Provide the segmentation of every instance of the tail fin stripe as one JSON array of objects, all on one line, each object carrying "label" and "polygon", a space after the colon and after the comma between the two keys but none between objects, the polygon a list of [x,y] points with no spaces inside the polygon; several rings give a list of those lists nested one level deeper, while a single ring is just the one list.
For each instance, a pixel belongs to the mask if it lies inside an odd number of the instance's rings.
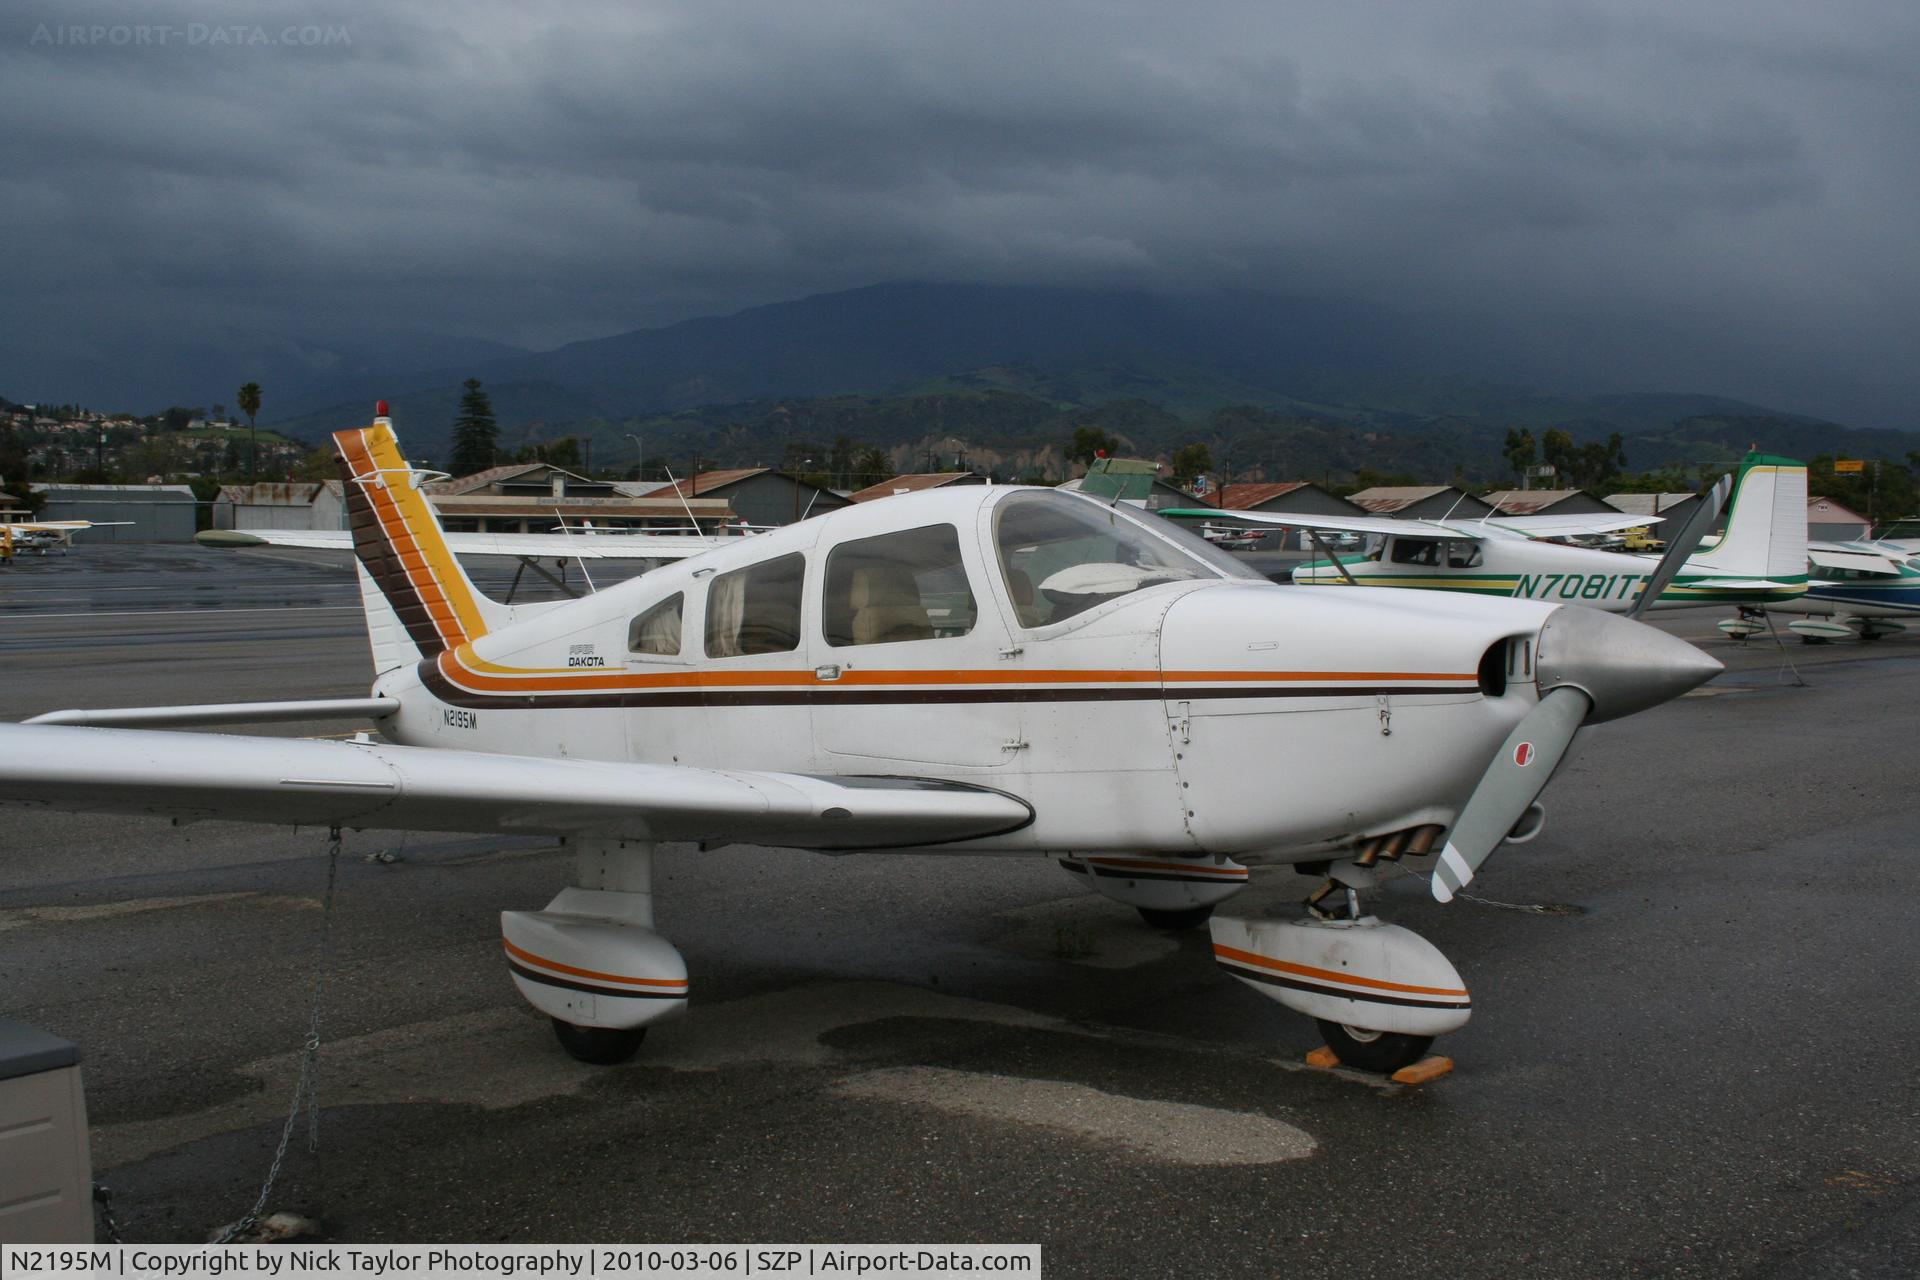
[{"label": "tail fin stripe", "polygon": [[[376,587],[385,598],[416,648],[425,656],[436,654],[444,648],[438,628],[434,624],[410,577],[406,574],[382,536],[378,519],[372,511],[371,501],[361,486],[350,481],[344,488],[358,557]],[[343,470],[357,470],[343,458]]]},{"label": "tail fin stripe", "polygon": [[431,656],[484,633],[487,629],[459,568],[439,538],[437,522],[422,493],[412,487],[405,464],[389,431],[382,427],[336,434],[344,471],[348,473],[347,495],[356,548],[363,563],[424,656]]},{"label": "tail fin stripe", "polygon": [[362,434],[369,453],[379,469],[392,479],[378,491],[400,524],[405,541],[396,544],[413,549],[424,561],[437,594],[459,620],[462,642],[486,634],[485,619],[468,586],[465,576],[440,536],[438,522],[424,494],[414,486],[409,469],[390,430],[381,428]]}]

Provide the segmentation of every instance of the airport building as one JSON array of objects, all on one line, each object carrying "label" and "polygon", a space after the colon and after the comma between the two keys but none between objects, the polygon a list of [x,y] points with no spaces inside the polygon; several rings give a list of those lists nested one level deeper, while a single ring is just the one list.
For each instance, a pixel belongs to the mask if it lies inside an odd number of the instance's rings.
[{"label": "airport building", "polygon": [[1513,516],[1550,515],[1616,515],[1620,512],[1606,500],[1583,489],[1551,489],[1491,491],[1483,495],[1486,502],[1492,504],[1500,515]]},{"label": "airport building", "polygon": [[424,489],[449,532],[551,533],[560,527],[637,528],[685,531],[690,520],[709,533],[736,517],[725,497],[712,496],[683,499],[669,486],[593,480],[551,464],[535,462],[496,467],[456,479],[428,483]]},{"label": "airport building", "polygon": [[213,506],[213,529],[341,530],[348,527],[343,480],[319,482],[275,482],[221,486]]},{"label": "airport building", "polygon": [[1809,500],[1807,515],[1808,523],[1808,537],[1810,541],[1848,541],[1866,538],[1870,533],[1870,522],[1863,516],[1835,500],[1822,497],[1814,497]]},{"label": "airport building", "polygon": [[[850,498],[769,468],[702,471],[689,480],[674,482],[689,498],[723,502],[731,507],[737,518],[757,527],[792,524],[803,518],[852,505]],[[676,490],[671,484],[655,492],[671,497]]]},{"label": "airport building", "polygon": [[46,495],[46,503],[38,514],[43,520],[85,520],[109,526],[89,533],[89,541],[140,542],[191,542],[196,534],[196,498],[188,485],[33,484],[33,490]]},{"label": "airport building", "polygon": [[1494,514],[1492,504],[1454,486],[1375,486],[1350,495],[1350,500],[1370,514],[1398,518],[1421,519],[1442,519],[1447,518],[1474,519]]},{"label": "airport building", "polygon": [[853,492],[847,495],[852,503],[862,503],[879,498],[957,485],[974,485],[987,483],[986,478],[971,472],[959,471],[942,473],[919,473],[899,476]]},{"label": "airport building", "polygon": [[1701,501],[1700,495],[1693,493],[1621,493],[1606,496],[1604,500],[1608,506],[1621,513],[1651,518],[1657,516],[1662,518],[1666,530],[1673,531],[1683,528]]}]

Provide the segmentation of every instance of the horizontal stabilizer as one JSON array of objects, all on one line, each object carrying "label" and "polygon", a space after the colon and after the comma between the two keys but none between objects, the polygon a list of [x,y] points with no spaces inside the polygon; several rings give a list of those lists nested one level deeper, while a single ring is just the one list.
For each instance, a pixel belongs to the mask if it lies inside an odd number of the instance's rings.
[{"label": "horizontal stabilizer", "polygon": [[0,723],[0,803],[78,812],[117,812],[187,819],[227,819],[274,824],[521,834],[578,835],[714,843],[743,842],[818,850],[914,847],[959,841],[1021,829],[1033,819],[1027,803],[998,791],[942,781],[709,770],[678,766],[534,758],[366,743]]},{"label": "horizontal stabilizer", "polygon": [[1770,580],[1762,578],[1690,578],[1678,584],[1689,589],[1705,589],[1750,591],[1793,590],[1803,587],[1805,583]]}]

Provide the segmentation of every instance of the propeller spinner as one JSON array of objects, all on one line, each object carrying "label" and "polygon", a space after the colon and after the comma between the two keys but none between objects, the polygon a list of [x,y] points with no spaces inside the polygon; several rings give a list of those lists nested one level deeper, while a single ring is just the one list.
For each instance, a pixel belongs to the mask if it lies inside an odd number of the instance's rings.
[{"label": "propeller spinner", "polygon": [[1537,673],[1541,699],[1508,736],[1459,815],[1439,857],[1430,885],[1438,901],[1449,902],[1512,830],[1549,782],[1578,730],[1586,723],[1613,719],[1658,705],[1702,684],[1723,669],[1720,662],[1686,642],[1644,624],[1577,606],[1563,606],[1550,614],[1537,636]]}]

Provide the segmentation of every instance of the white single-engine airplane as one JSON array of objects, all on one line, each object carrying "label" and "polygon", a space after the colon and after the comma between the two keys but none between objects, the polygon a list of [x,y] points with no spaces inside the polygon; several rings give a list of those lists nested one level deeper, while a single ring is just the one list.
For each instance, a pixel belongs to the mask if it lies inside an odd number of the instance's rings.
[{"label": "white single-engine airplane", "polygon": [[1683,562],[1566,545],[1541,539],[1594,535],[1648,524],[1646,516],[1556,515],[1429,519],[1274,514],[1185,509],[1161,513],[1175,518],[1217,518],[1314,531],[1361,533],[1382,539],[1378,550],[1367,555],[1338,555],[1321,543],[1322,559],[1297,567],[1292,576],[1297,584],[1411,588],[1577,603],[1599,610],[1637,615],[1658,566],[1671,563],[1675,568],[1652,588],[1653,608],[1729,604],[1759,607],[1794,600],[1807,591],[1806,469],[1793,460],[1751,453],[1742,460],[1729,495],[1723,479],[1674,541],[1694,547],[1717,517],[1723,502],[1731,502],[1726,531],[1717,544]]},{"label": "white single-engine airplane", "polygon": [[81,520],[38,521],[32,520],[0,521],[0,562],[10,561],[14,556],[29,551],[44,555],[53,550],[59,550],[64,554],[70,548],[74,534],[91,528],[120,526],[134,523],[129,521],[98,522]]},{"label": "white single-engine airplane", "polygon": [[[684,1011],[690,990],[682,955],[653,928],[651,859],[657,841],[744,842],[833,852],[911,851],[1059,857],[1097,890],[1164,925],[1196,925],[1261,867],[1302,866],[1330,881],[1300,920],[1213,918],[1216,960],[1262,993],[1315,1018],[1342,1061],[1371,1070],[1396,1070],[1469,1017],[1471,998],[1453,966],[1424,938],[1360,912],[1358,897],[1397,859],[1433,856],[1432,892],[1448,901],[1504,839],[1538,830],[1537,799],[1580,726],[1646,709],[1710,679],[1721,664],[1662,631],[1578,606],[1404,592],[1307,592],[1271,584],[1189,534],[1123,505],[1043,489],[989,486],[934,490],[844,509],[690,557],[585,598],[506,607],[478,594],[456,560],[384,416],[337,436],[377,677],[367,699],[55,713],[0,728],[0,801],[65,809],[347,827],[548,834],[567,838],[578,854],[572,881],[542,910],[502,913],[504,958],[522,995],[551,1018],[566,1050],[587,1061],[623,1061],[653,1023]],[[282,740],[167,731],[167,725],[332,717],[370,714],[386,741]]]}]

